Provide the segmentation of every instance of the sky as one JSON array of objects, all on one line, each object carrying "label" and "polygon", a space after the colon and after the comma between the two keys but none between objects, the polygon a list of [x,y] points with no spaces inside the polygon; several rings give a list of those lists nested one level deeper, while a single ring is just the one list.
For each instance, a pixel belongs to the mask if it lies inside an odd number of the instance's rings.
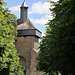
[{"label": "sky", "polygon": [[[52,19],[51,12],[49,9],[51,4],[46,1],[50,1],[48,0],[25,0],[26,4],[28,7],[28,17],[31,21],[34,26],[39,30],[42,32],[42,36],[46,35],[44,34],[46,30],[46,28],[44,28],[48,25],[44,25],[49,21],[47,20],[51,20]],[[8,7],[11,11],[11,13],[16,15],[18,20],[20,17],[20,7],[22,4],[24,0],[5,0],[6,4],[7,2]],[[59,0],[51,0],[55,2]]]}]

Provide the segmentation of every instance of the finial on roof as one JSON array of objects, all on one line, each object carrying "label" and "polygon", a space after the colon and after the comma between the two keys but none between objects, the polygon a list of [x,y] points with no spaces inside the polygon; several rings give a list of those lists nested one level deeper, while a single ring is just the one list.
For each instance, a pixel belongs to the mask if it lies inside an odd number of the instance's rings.
[{"label": "finial on roof", "polygon": [[24,0],[23,5],[22,3],[21,7],[27,7],[26,2],[25,4],[25,0]]}]

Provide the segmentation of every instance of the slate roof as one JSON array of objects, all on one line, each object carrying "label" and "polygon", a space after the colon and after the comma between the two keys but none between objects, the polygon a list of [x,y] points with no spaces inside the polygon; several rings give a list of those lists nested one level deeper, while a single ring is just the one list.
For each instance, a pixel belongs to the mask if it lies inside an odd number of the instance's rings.
[{"label": "slate roof", "polygon": [[28,18],[27,21],[18,25],[17,26],[17,30],[21,30],[28,29],[35,29],[39,31],[31,22]]},{"label": "slate roof", "polygon": [[25,0],[24,0],[23,5],[22,3],[21,7],[27,7],[26,2],[25,4]]}]

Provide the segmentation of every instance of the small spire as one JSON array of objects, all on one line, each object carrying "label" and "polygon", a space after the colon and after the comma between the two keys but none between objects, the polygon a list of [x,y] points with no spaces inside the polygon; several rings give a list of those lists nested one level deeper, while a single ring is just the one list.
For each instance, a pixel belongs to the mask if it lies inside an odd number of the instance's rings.
[{"label": "small spire", "polygon": [[27,7],[26,2],[25,4],[25,0],[24,0],[23,5],[22,3],[21,7]]}]

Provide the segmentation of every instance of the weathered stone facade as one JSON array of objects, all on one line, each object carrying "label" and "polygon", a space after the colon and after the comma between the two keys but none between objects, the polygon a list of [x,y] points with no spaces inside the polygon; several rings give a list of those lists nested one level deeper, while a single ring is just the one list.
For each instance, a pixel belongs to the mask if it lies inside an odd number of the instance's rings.
[{"label": "weathered stone facade", "polygon": [[42,72],[38,72],[36,68],[36,63],[37,63],[36,59],[38,51],[38,40],[41,36],[41,32],[34,26],[28,18],[27,16],[27,12],[28,8],[25,2],[26,1],[24,1],[21,7],[21,16],[19,20],[18,18],[18,25],[17,26],[18,34],[15,40],[15,45],[18,52],[19,53],[20,53],[19,59],[20,57],[19,64],[25,67],[26,69],[26,75],[42,75]]},{"label": "weathered stone facade", "polygon": [[18,51],[19,54],[20,52],[20,59],[19,64],[25,67],[26,69],[26,75],[41,75],[41,73],[39,72],[37,72],[36,65],[37,62],[36,59],[38,51],[38,38],[37,38],[34,36],[25,36],[27,37],[21,36],[23,37],[16,37],[16,41],[15,46],[16,44],[16,48]]}]

